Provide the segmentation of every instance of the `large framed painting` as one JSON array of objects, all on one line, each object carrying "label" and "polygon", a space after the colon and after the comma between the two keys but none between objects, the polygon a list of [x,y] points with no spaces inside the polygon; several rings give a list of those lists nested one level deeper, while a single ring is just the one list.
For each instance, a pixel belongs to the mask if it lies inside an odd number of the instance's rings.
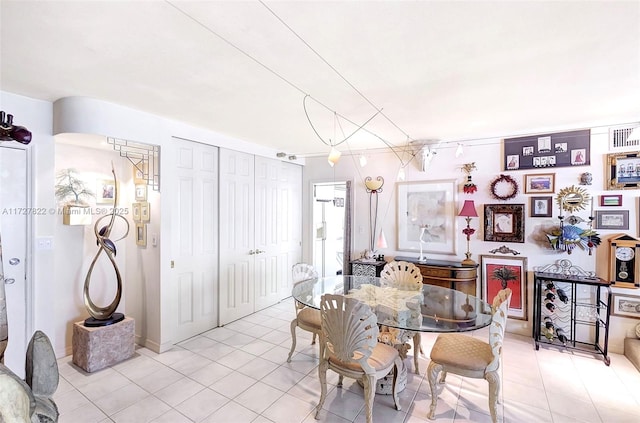
[{"label": "large framed painting", "polygon": [[527,303],[527,257],[514,257],[491,255],[479,255],[482,287],[481,288],[481,298],[490,303],[497,294],[504,287],[509,287],[512,291],[512,296],[508,312],[508,317],[521,320],[528,320]]},{"label": "large framed painting", "polygon": [[507,139],[503,140],[504,154],[503,161],[504,171],[517,170],[580,166],[590,165],[590,129],[583,130],[535,135]]},{"label": "large framed painting", "polygon": [[446,254],[456,254],[456,218],[457,214],[456,205],[456,179],[427,181],[403,182],[397,182],[397,223],[398,229],[397,236],[398,250],[419,252],[422,248],[423,253]]}]

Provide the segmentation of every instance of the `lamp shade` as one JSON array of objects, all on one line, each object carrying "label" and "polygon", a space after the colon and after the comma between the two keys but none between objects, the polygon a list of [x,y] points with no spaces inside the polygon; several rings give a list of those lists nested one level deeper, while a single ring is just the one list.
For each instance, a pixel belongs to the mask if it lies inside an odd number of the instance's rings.
[{"label": "lamp shade", "polygon": [[388,248],[386,238],[383,231],[381,229],[379,236],[377,240],[376,247],[378,249],[383,249]]},{"label": "lamp shade", "polygon": [[328,161],[331,167],[332,166],[333,167],[338,161],[341,155],[341,152],[333,147],[332,147],[328,157]]},{"label": "lamp shade", "polygon": [[465,201],[461,210],[458,216],[467,217],[478,217],[478,215],[476,211],[475,205],[473,200],[465,200]]}]

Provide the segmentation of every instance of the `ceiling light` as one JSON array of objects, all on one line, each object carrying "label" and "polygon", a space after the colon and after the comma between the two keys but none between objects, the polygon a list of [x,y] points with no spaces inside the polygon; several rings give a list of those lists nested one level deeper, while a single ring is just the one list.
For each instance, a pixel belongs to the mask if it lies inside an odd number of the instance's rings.
[{"label": "ceiling light", "polygon": [[455,155],[456,158],[460,157],[463,153],[463,146],[460,142],[459,144],[458,142],[456,150]]},{"label": "ceiling light", "polygon": [[341,152],[334,147],[332,147],[328,157],[328,162],[332,168],[336,163],[337,163],[341,155]]},{"label": "ceiling light", "polygon": [[404,181],[405,179],[405,173],[404,168],[401,167],[398,173],[397,180],[400,181]]},{"label": "ceiling light", "polygon": [[360,166],[362,167],[366,166],[367,162],[367,158],[363,155],[360,155],[359,160]]}]

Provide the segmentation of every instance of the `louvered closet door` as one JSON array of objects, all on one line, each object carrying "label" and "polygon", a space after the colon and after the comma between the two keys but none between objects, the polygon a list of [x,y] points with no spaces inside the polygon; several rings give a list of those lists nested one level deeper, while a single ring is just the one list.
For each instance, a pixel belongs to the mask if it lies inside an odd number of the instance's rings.
[{"label": "louvered closet door", "polygon": [[220,149],[220,156],[220,324],[222,325],[238,319],[254,312],[255,306],[255,290],[254,265],[255,247],[254,186],[254,155],[224,149]]}]

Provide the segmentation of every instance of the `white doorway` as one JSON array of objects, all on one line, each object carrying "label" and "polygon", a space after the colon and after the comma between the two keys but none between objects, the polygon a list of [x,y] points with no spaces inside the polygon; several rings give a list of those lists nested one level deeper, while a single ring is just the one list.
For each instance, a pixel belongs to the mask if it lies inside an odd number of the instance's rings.
[{"label": "white doorway", "polygon": [[20,376],[24,376],[26,345],[27,347],[27,334],[31,326],[30,311],[28,267],[28,242],[30,231],[30,214],[28,210],[29,187],[28,180],[29,169],[28,152],[25,148],[2,146],[0,150],[0,232],[2,247],[2,268],[4,275],[4,284],[7,307],[8,329],[8,344],[5,353],[5,364]]},{"label": "white doorway", "polygon": [[344,243],[345,227],[346,182],[313,183],[312,212],[313,265],[321,276],[330,276],[338,274],[342,274],[344,255],[343,247]]}]

